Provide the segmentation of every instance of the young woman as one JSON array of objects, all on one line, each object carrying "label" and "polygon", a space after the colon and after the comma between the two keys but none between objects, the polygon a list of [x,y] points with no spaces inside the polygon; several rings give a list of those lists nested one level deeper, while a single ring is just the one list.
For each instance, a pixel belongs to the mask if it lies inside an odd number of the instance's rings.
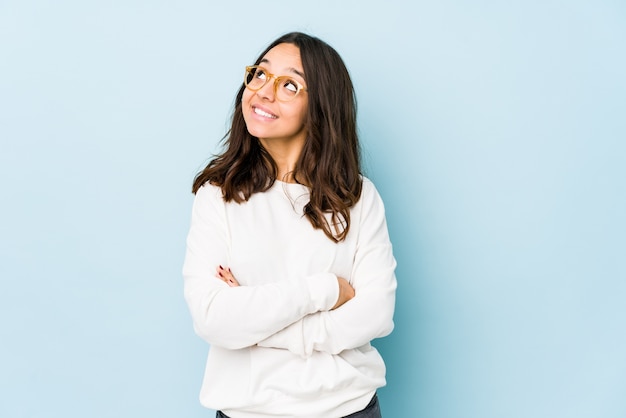
[{"label": "young woman", "polygon": [[388,235],[383,204],[373,184],[361,175],[354,92],[347,69],[337,52],[323,41],[302,33],[289,33],[275,40],[245,72],[244,83],[237,93],[231,128],[225,139],[225,147],[193,181],[195,197],[184,265],[185,295],[196,331],[210,346],[200,398],[202,405],[218,410],[217,417],[247,418],[274,417],[381,417],[375,390],[385,384],[385,365],[370,341],[392,332],[396,282],[394,271],[396,265]]}]

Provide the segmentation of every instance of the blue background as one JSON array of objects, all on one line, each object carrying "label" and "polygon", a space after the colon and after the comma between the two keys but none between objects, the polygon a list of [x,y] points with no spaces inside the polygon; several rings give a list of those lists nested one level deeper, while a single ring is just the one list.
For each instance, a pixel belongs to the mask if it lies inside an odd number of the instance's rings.
[{"label": "blue background", "polygon": [[181,271],[191,203],[190,183],[222,138],[243,70],[269,42],[286,31],[301,30],[321,37],[339,50],[351,72],[357,91],[365,168],[385,199],[391,236],[399,265],[396,328],[393,335],[375,342],[388,363],[388,386],[379,391],[385,417],[455,418],[626,417],[626,6],[623,1],[328,1],[231,1],[16,1],[0,0],[0,281],[0,417],[210,417],[197,401],[207,347],[194,333],[183,298]]}]

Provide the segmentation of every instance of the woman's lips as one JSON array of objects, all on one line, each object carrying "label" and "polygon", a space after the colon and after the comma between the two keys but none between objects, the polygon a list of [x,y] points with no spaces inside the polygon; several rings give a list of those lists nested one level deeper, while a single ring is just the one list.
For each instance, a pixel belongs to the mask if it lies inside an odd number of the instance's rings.
[{"label": "woman's lips", "polygon": [[256,106],[252,106],[253,112],[257,115],[267,118],[273,119],[277,119],[279,117],[278,116],[273,114],[266,110],[260,108]]}]

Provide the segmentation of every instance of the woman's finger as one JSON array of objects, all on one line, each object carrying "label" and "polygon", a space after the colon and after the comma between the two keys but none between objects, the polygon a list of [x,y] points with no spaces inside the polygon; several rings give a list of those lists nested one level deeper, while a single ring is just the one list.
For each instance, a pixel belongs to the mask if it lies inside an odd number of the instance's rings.
[{"label": "woman's finger", "polygon": [[232,273],[232,271],[228,268],[224,268],[222,265],[218,266],[217,271],[218,277],[230,286],[233,287],[239,286],[238,282]]}]

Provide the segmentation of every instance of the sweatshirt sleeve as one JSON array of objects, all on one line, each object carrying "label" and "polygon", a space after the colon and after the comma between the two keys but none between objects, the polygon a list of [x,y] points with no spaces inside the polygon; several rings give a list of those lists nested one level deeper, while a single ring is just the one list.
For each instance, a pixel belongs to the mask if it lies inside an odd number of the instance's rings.
[{"label": "sweatshirt sleeve", "polygon": [[396,261],[392,253],[392,246],[389,238],[383,203],[372,183],[364,179],[360,223],[351,227],[358,228],[358,241],[355,252],[351,283],[355,290],[355,297],[336,310],[317,312],[306,316],[259,343],[260,346],[287,349],[303,357],[308,357],[315,351],[337,354],[344,350],[359,347],[374,339],[388,335],[393,329],[393,316],[395,305],[395,292],[397,285],[395,274]]},{"label": "sweatshirt sleeve", "polygon": [[219,187],[205,185],[198,190],[194,202],[183,270],[184,286],[184,295],[190,311],[196,333],[210,344],[230,349],[239,349],[253,345],[309,314],[330,309],[336,302],[339,290],[336,275],[329,273],[322,273],[296,280],[275,282],[266,285],[230,287],[215,276],[217,265],[227,265],[230,241],[224,204]]}]

